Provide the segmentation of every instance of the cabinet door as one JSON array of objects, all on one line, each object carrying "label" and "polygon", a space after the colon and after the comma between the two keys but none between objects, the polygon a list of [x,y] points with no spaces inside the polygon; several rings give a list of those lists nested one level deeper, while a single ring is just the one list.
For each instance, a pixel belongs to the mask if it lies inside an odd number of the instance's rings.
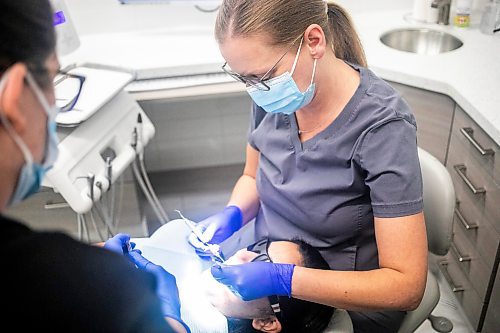
[{"label": "cabinet door", "polygon": [[402,96],[410,106],[417,121],[417,135],[418,145],[429,152],[437,158],[444,164],[446,159],[447,149],[450,134],[455,103],[451,98],[445,95],[393,82],[389,82]]},{"label": "cabinet door", "polygon": [[456,210],[452,251],[455,255],[449,258],[450,262],[459,267],[464,276],[463,284],[471,287],[479,297],[482,304],[481,319],[478,320],[477,312],[469,311],[477,306],[472,299],[458,298],[470,320],[479,331],[483,325],[482,332],[499,332],[499,315],[500,298],[498,275],[495,283],[495,274],[498,268],[498,250],[500,243],[500,210],[499,206],[500,198],[500,189],[498,175],[498,156],[500,149],[488,135],[457,105],[455,110],[453,127],[451,135],[447,160],[447,167],[453,180],[458,204]]}]

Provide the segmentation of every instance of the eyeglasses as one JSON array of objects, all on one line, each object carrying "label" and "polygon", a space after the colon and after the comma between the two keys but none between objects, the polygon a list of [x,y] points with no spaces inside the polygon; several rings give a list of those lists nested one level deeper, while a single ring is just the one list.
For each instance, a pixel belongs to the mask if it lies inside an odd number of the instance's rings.
[{"label": "eyeglasses", "polygon": [[228,66],[226,61],[222,67],[223,71],[228,74],[236,80],[242,82],[247,86],[251,86],[263,91],[269,91],[270,87],[264,82],[270,79],[270,75],[289,51],[302,36],[302,35],[293,41],[293,42],[273,66],[260,78],[255,75],[244,76],[232,71]]},{"label": "eyeglasses", "polygon": [[67,112],[72,110],[76,104],[79,98],[82,91],[83,85],[86,79],[84,76],[73,74],[68,73],[63,71],[59,71],[58,75],[54,81],[56,99],[56,103],[60,110],[60,112]]},{"label": "eyeglasses", "polygon": [[269,256],[267,251],[269,246],[269,242],[268,239],[263,239],[246,247],[248,251],[258,254],[252,261],[263,261],[272,262],[272,261]]},{"label": "eyeglasses", "polygon": [[[272,261],[268,254],[269,240],[267,239],[263,239],[248,246],[246,250],[259,254],[251,261],[254,262],[262,261],[267,262],[272,262]],[[269,295],[268,298],[272,309],[276,317],[281,321],[282,317],[282,313],[281,308],[279,302],[279,296],[275,295]]]}]

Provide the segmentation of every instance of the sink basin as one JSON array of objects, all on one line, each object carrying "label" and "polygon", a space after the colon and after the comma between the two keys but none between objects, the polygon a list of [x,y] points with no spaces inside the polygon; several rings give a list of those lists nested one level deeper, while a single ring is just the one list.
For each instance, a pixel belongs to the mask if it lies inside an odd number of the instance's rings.
[{"label": "sink basin", "polygon": [[419,29],[410,28],[406,29],[398,29],[389,31],[383,34],[380,38],[381,42],[387,46],[402,51],[420,54],[433,55],[451,51],[459,48],[463,45],[462,41],[450,34],[440,31],[428,29]]}]

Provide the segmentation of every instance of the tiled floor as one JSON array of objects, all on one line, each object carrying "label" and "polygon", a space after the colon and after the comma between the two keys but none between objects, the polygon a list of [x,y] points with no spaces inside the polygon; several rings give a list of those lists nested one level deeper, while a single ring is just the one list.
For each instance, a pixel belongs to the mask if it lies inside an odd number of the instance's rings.
[{"label": "tiled floor", "polygon": [[[217,212],[223,208],[229,199],[233,186],[242,172],[244,166],[239,164],[229,166],[166,172],[150,174],[150,179],[163,206],[171,219],[178,218],[177,209],[190,219],[198,221]],[[125,185],[122,218],[119,231],[129,233],[135,237],[144,236],[145,231],[138,216],[138,209],[142,209],[151,227],[150,231],[154,231],[158,224],[155,217],[143,202],[139,192],[137,199],[133,184],[129,183]],[[437,316],[445,316],[451,320],[454,327],[452,333],[467,333],[474,332],[445,279],[436,267],[441,293],[441,298],[433,314]],[[64,221],[64,225],[59,226],[51,219],[45,219],[46,222],[37,221],[36,227],[40,229],[47,228],[58,228],[74,236],[77,235],[76,223],[72,220]],[[37,210],[29,209],[30,206],[42,207],[38,198],[33,198],[25,205],[13,210],[14,215],[22,217],[26,220],[31,221],[37,216]],[[428,320],[415,332],[420,333],[434,332]],[[94,240],[98,240],[96,233],[92,232],[90,237]]]}]

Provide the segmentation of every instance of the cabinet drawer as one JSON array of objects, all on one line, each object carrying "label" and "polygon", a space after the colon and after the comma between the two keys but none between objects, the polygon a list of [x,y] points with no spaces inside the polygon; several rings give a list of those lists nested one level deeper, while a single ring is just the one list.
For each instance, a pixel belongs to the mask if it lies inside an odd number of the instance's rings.
[{"label": "cabinet drawer", "polygon": [[482,300],[473,288],[456,263],[450,253],[445,256],[446,260],[439,263],[441,271],[448,282],[455,296],[460,303],[471,324],[475,330],[478,326],[480,316],[483,306]]},{"label": "cabinet drawer", "polygon": [[444,164],[446,155],[446,151],[449,139],[455,102],[449,97],[445,95],[429,91],[392,82],[389,82],[401,95],[411,108],[417,123],[417,138],[419,146],[423,148],[429,152]]},{"label": "cabinet drawer", "polygon": [[455,217],[453,223],[454,230],[460,229],[479,254],[481,256],[488,267],[492,267],[494,262],[497,248],[500,242],[500,235],[487,220],[478,218],[469,218],[467,214],[471,211],[463,210],[461,202],[455,210]]},{"label": "cabinet drawer", "polygon": [[497,248],[500,242],[500,236],[490,223],[489,223],[483,218],[478,218],[477,215],[470,214],[472,210],[468,210],[465,201],[462,207],[462,201],[457,206],[455,210],[454,225],[453,227],[455,232],[460,231],[482,258],[488,267],[492,267],[494,262]]},{"label": "cabinet drawer", "polygon": [[478,294],[483,302],[484,301],[493,265],[493,262],[488,266],[483,260],[476,249],[474,247],[467,239],[463,231],[460,226],[454,224],[454,232],[450,250],[452,257],[465,274],[472,286]]},{"label": "cabinet drawer", "polygon": [[500,147],[457,105],[455,115],[452,137],[455,136],[459,142],[463,145],[465,149],[470,155],[479,160],[485,172],[489,175],[500,185]]},{"label": "cabinet drawer", "polygon": [[484,200],[484,196],[488,195],[490,191],[493,193],[497,190],[497,186],[490,175],[487,174],[480,162],[468,155],[463,146],[451,145],[450,146],[454,151],[449,154],[447,166],[449,171],[454,179],[454,184],[461,184],[463,188],[475,198],[478,198]]},{"label": "cabinet drawer", "polygon": [[451,175],[460,204],[462,213],[467,214],[472,224],[478,219],[486,218],[485,223],[491,224],[496,231],[500,233],[500,187],[492,176],[487,173],[479,161],[466,152],[462,145],[450,145],[450,152],[448,159],[447,168]]},{"label": "cabinet drawer", "polygon": [[479,225],[483,217],[485,208],[485,193],[474,193],[471,187],[471,185],[477,190],[485,189],[484,185],[484,178],[477,166],[469,164],[463,164],[462,160],[450,155],[448,161],[451,163],[446,167],[452,179],[454,186],[459,210],[469,223],[469,225]]}]

